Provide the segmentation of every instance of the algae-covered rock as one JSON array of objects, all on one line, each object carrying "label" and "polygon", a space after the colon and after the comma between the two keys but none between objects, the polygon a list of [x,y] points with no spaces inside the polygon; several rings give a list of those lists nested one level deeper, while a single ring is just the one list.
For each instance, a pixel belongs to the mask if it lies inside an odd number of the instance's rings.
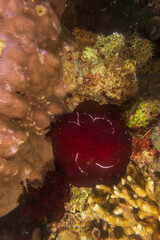
[{"label": "algae-covered rock", "polygon": [[145,100],[135,104],[135,106],[134,104],[129,112],[127,112],[128,119],[127,120],[127,124],[129,128],[136,128],[145,127],[154,120],[160,115],[160,100],[156,100],[155,99],[151,100]]},{"label": "algae-covered rock", "polygon": [[[64,69],[64,81],[68,95],[66,102],[72,110],[77,104],[85,99],[91,99],[103,104],[109,102],[119,104],[119,105],[132,98],[135,97],[138,90],[138,82],[136,72],[152,57],[152,45],[148,40],[142,39],[136,35],[132,36],[130,39],[126,39],[122,34],[116,32],[108,36],[100,35],[94,35],[92,40],[92,33],[85,31],[76,30],[76,36],[75,43],[71,46],[65,46],[64,49],[63,65]],[[88,33],[91,38],[90,40],[86,37]]]}]

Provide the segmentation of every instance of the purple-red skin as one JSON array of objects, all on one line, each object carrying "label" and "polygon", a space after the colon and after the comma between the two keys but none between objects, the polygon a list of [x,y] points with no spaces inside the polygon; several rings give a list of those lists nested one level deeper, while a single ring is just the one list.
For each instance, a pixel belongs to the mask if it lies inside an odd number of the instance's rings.
[{"label": "purple-red skin", "polygon": [[68,113],[60,117],[52,126],[51,132],[49,134],[52,140],[53,151],[57,165],[61,168],[68,177],[71,183],[76,186],[83,187],[93,187],[97,184],[102,184],[111,185],[116,183],[124,175],[130,159],[131,151],[131,138],[127,130],[127,128],[122,118],[120,109],[117,105],[109,104],[101,105],[95,101],[89,100],[91,101],[85,101],[79,104],[72,113]]}]

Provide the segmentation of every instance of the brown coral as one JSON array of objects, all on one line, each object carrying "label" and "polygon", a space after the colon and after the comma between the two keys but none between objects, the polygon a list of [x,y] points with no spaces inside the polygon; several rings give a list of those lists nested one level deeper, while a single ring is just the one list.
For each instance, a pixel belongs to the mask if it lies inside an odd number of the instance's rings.
[{"label": "brown coral", "polygon": [[59,37],[61,33],[61,28],[58,16],[64,11],[64,0],[58,1],[54,0],[50,1],[52,8],[47,1],[29,0],[0,0],[0,15],[1,19],[0,26],[0,206],[0,216],[4,215],[14,208],[17,204],[17,199],[21,191],[21,187],[20,183],[22,180],[27,189],[27,184],[26,179],[31,181],[36,180],[42,181],[42,178],[48,168],[53,168],[53,155],[51,145],[48,139],[44,136],[47,128],[48,128],[53,117],[60,114],[65,111],[63,101],[64,94],[61,61],[59,54],[60,50],[59,43]]},{"label": "brown coral", "polygon": [[[93,193],[88,200],[90,206],[96,216],[109,224],[108,229],[109,234],[116,239],[115,234],[115,228],[118,226],[123,229],[122,239],[130,239],[131,236],[133,236],[137,239],[146,239],[150,240],[154,234],[158,233],[158,228],[160,216],[159,213],[159,201],[160,197],[159,192],[159,180],[154,176],[148,176],[147,173],[136,170],[134,165],[130,164],[125,178],[123,178],[118,186],[114,186],[113,189],[104,189],[104,187],[98,186],[95,193]],[[97,198],[97,192],[99,196]],[[108,192],[108,195],[105,194]]]}]

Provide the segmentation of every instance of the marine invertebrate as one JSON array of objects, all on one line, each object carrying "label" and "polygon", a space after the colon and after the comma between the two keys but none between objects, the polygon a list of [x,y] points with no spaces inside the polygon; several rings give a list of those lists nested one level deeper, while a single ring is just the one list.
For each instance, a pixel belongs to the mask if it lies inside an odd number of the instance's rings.
[{"label": "marine invertebrate", "polygon": [[46,130],[49,126],[52,119],[55,115],[65,112],[63,101],[65,94],[61,72],[61,60],[57,49],[60,45],[59,38],[61,34],[61,29],[59,17],[64,8],[64,0],[57,1],[52,0],[52,9],[48,1],[30,1],[12,0],[8,1],[0,0],[0,18],[3,19],[0,23],[0,118],[0,206],[0,216],[4,215],[18,205],[17,199],[22,191],[21,180],[27,189],[27,178],[29,181],[38,180],[35,182],[42,182],[46,171],[54,168],[53,163],[53,156],[51,142],[45,136]]},{"label": "marine invertebrate", "polygon": [[112,184],[118,180],[124,174],[130,158],[131,150],[131,138],[127,131],[127,129],[122,119],[119,107],[115,105],[100,105],[94,101],[84,101],[76,107],[73,113],[69,113],[61,116],[53,125],[49,135],[52,140],[53,151],[55,156],[55,160],[61,169],[62,168],[73,185],[80,186],[93,186],[100,183],[107,184]]}]

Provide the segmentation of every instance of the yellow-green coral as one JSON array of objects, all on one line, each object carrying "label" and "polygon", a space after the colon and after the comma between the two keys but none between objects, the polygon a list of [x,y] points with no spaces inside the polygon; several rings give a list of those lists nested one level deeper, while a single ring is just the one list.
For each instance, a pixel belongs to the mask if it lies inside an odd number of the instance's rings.
[{"label": "yellow-green coral", "polygon": [[103,35],[98,35],[98,39],[95,45],[99,50],[102,55],[106,58],[111,57],[115,54],[120,52],[120,50],[124,47],[125,43],[125,39],[123,35],[116,32],[115,32],[107,37]]},{"label": "yellow-green coral", "polygon": [[99,62],[100,58],[100,57],[97,50],[93,48],[89,47],[86,47],[82,52],[81,56],[81,60],[84,62],[88,62],[93,64],[97,64]]},{"label": "yellow-green coral", "polygon": [[134,105],[130,111],[130,112],[127,113],[129,116],[127,124],[129,128],[136,127],[144,127],[148,125],[152,120],[160,114],[160,100],[145,100],[147,101],[143,101],[138,104]]},{"label": "yellow-green coral", "polygon": [[130,71],[128,72],[133,72],[133,74],[136,70],[136,68],[134,62],[133,64],[131,60],[127,59],[128,60],[124,61],[124,69]]}]

